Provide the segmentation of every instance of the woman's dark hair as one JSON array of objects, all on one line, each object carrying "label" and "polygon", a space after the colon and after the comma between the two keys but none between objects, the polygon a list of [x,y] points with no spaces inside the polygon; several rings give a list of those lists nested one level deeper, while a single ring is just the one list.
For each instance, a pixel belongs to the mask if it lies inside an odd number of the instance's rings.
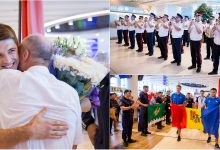
[{"label": "woman's dark hair", "polygon": [[14,31],[10,26],[3,24],[0,23],[0,42],[1,40],[12,39],[14,41],[17,46],[18,47],[19,47],[19,43],[16,35]]}]

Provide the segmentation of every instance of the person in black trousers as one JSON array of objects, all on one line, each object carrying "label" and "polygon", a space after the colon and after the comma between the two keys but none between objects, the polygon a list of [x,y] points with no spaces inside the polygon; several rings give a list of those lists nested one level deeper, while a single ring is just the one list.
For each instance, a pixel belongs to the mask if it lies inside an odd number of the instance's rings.
[{"label": "person in black trousers", "polygon": [[214,27],[214,23],[215,17],[213,16],[211,16],[209,20],[209,22],[205,29],[204,30],[206,37],[206,44],[207,56],[203,59],[205,60],[210,59],[210,55],[212,54],[211,58],[213,61],[213,46],[214,38],[211,32],[213,27]]},{"label": "person in black trousers", "polygon": [[136,16],[132,14],[130,22],[129,20],[128,23],[129,28],[127,29],[129,29],[129,33],[130,45],[129,49],[134,49],[135,47],[135,26],[134,28],[135,24],[135,20]]},{"label": "person in black trousers", "polygon": [[201,42],[203,34],[203,25],[201,21],[202,14],[200,13],[198,13],[194,16],[196,17],[195,21],[193,20],[191,21],[189,29],[190,37],[190,46],[192,62],[192,66],[188,67],[189,70],[197,68],[196,72],[199,73],[201,70],[202,61],[201,50]]},{"label": "person in black trousers", "polygon": [[123,35],[123,29],[122,22],[123,18],[121,17],[119,17],[119,20],[117,20],[116,19],[115,24],[117,28],[117,32],[118,42],[115,43],[120,44],[122,43]]},{"label": "person in black trousers", "polygon": [[167,125],[170,125],[171,123],[170,116],[171,118],[171,109],[170,105],[171,101],[170,93],[169,89],[166,94],[165,101],[165,108],[166,122]]},{"label": "person in black trousers", "polygon": [[[162,104],[163,102],[162,96],[162,92],[158,92],[158,97],[156,99],[156,103],[158,104]],[[160,121],[156,123],[157,127],[157,129],[161,129],[165,126],[162,126],[162,121]]]},{"label": "person in black trousers", "polygon": [[216,25],[214,26],[212,30],[212,34],[214,34],[214,38],[213,49],[213,57],[214,55],[213,60],[214,58],[213,65],[213,70],[207,74],[211,75],[215,75],[218,74],[219,61],[220,51],[220,17],[219,17]]},{"label": "person in black trousers", "polygon": [[132,132],[133,122],[133,118],[134,108],[136,108],[136,103],[135,105],[133,101],[129,99],[131,95],[131,90],[126,90],[124,91],[124,95],[120,100],[120,106],[122,110],[122,129],[123,127],[122,134],[122,138],[124,142],[124,147],[128,147],[128,143],[133,143],[137,141],[132,139],[131,140]]},{"label": "person in black trousers", "polygon": [[188,29],[190,24],[189,17],[187,16],[186,15],[183,21],[184,32],[183,35],[183,46],[187,45],[185,46],[189,47],[189,43],[190,41]]},{"label": "person in black trousers", "polygon": [[148,95],[147,91],[148,93],[148,86],[143,86],[143,91],[140,92],[139,97],[137,102],[140,106],[141,124],[142,131],[141,135],[143,136],[147,136],[147,134],[151,134],[148,130],[148,106],[149,104]]},{"label": "person in black trousers", "polygon": [[182,43],[183,29],[183,24],[181,22],[183,18],[182,15],[178,14],[177,15],[175,21],[171,21],[171,25],[170,27],[172,31],[172,44],[173,56],[174,60],[170,63],[172,64],[177,63],[177,66],[180,66],[181,64]]},{"label": "person in black trousers", "polygon": [[169,28],[168,21],[168,15],[165,14],[162,19],[162,21],[158,20],[158,24],[156,26],[157,30],[158,28],[159,34],[158,32],[159,36],[159,47],[161,52],[161,56],[159,57],[158,58],[158,59],[162,59],[167,60],[168,56],[168,32]]}]

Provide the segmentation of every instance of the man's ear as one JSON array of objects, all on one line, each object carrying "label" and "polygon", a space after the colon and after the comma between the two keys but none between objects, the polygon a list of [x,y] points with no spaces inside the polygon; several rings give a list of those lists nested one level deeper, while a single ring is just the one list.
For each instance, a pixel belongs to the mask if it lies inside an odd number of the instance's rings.
[{"label": "man's ear", "polygon": [[22,58],[24,62],[27,62],[30,56],[30,51],[29,53],[28,49],[24,49],[22,53]]}]

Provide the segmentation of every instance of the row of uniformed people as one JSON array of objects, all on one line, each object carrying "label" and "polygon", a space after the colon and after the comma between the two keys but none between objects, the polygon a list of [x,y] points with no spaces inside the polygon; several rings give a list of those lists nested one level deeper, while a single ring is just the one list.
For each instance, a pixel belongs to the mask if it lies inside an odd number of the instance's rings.
[{"label": "row of uniformed people", "polygon": [[168,15],[165,15],[156,19],[155,13],[151,13],[149,19],[147,18],[143,19],[143,16],[139,16],[138,22],[135,20],[136,16],[132,15],[130,20],[127,14],[124,19],[122,18],[115,22],[118,29],[118,42],[116,43],[122,44],[122,36],[125,42],[124,46],[129,46],[129,38],[131,44],[129,49],[135,49],[135,32],[138,48],[137,52],[143,52],[143,41],[147,44],[148,48],[148,52],[146,55],[152,56],[154,51],[155,39],[154,35],[156,30],[156,35],[158,39],[158,45],[161,52],[161,56],[157,58],[167,60],[168,54],[168,37],[170,33],[174,60],[170,63],[177,63],[177,67],[181,65],[181,55],[183,52],[183,45],[188,47],[190,42],[191,57],[192,65],[188,69],[192,69],[197,68],[196,72],[200,73],[202,64],[201,47],[201,43],[203,36],[204,32],[206,36],[207,57],[206,55],[205,59],[209,59],[211,54],[211,49],[213,50],[212,55],[214,70],[208,74],[217,74],[218,70],[219,59],[219,54],[214,49],[218,48],[220,42],[219,41],[220,38],[218,29],[219,25],[219,20],[215,25],[214,22],[215,18],[212,15],[209,20],[210,23],[208,25],[204,26],[201,20],[202,18],[202,13],[196,13],[195,18],[190,21],[188,16],[183,17],[179,14],[175,17],[173,17],[169,22]]}]

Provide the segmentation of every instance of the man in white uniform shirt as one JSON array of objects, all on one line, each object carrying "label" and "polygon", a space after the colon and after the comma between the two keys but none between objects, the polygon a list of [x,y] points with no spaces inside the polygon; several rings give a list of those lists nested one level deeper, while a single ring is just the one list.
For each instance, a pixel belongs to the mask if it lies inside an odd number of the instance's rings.
[{"label": "man in white uniform shirt", "polygon": [[213,71],[209,73],[209,75],[213,75],[218,74],[219,59],[220,53],[220,17],[219,17],[217,22],[215,26],[213,27],[212,32],[214,35],[213,50]]},{"label": "man in white uniform shirt", "polygon": [[154,52],[154,38],[155,22],[155,15],[154,13],[150,13],[150,15],[149,20],[147,20],[145,25],[147,34],[147,39],[148,53],[145,54],[151,56],[152,56]]},{"label": "man in white uniform shirt", "polygon": [[129,16],[127,15],[125,15],[123,22],[122,20],[123,28],[123,33],[124,43],[126,43],[122,46],[129,46],[128,32],[128,26]]},{"label": "man in white uniform shirt", "polygon": [[211,57],[213,61],[213,50],[212,45],[213,47],[213,42],[214,38],[212,33],[211,33],[213,26],[214,28],[214,23],[215,17],[213,16],[211,16],[209,20],[209,22],[204,30],[206,38],[206,46],[207,54],[205,58],[204,58],[205,60],[210,59],[211,51],[212,49],[212,55]]},{"label": "man in white uniform shirt", "polygon": [[5,69],[0,71],[0,110],[0,128],[12,128],[20,126],[24,124],[38,112],[42,107],[46,106],[48,109],[48,113],[43,117],[51,119],[58,119],[67,122],[69,129],[66,136],[62,137],[61,139],[51,140],[29,140],[13,147],[19,149],[67,149],[76,148],[76,145],[80,144],[82,140],[81,113],[81,109],[78,94],[74,89],[65,83],[56,79],[53,75],[49,73],[47,66],[50,60],[51,55],[49,42],[43,37],[39,35],[32,35],[23,40],[20,52],[20,60],[19,69],[22,71],[16,70],[7,70]]},{"label": "man in white uniform shirt", "polygon": [[183,46],[187,45],[187,47],[189,47],[189,43],[190,41],[188,29],[190,24],[189,17],[187,16],[186,15],[183,21],[184,32],[183,35]]},{"label": "man in white uniform shirt", "polygon": [[181,20],[184,18],[179,14],[177,14],[175,21],[173,21],[171,22],[172,38],[173,39],[172,42],[173,58],[175,59],[170,63],[174,64],[172,63],[177,63],[177,66],[180,66],[181,64],[181,56],[182,44],[183,28],[183,23],[182,25]]},{"label": "man in white uniform shirt", "polygon": [[142,37],[143,39],[143,43],[146,44],[147,44],[147,39],[148,41],[147,36],[146,24],[148,20],[148,17],[144,17],[144,27],[143,31],[144,29]]},{"label": "man in white uniform shirt", "polygon": [[157,23],[156,27],[158,30],[159,39],[159,43],[158,44],[161,52],[161,56],[159,57],[158,58],[158,59],[162,59],[167,60],[168,56],[168,33],[169,29],[168,20],[168,15],[165,14],[162,19],[158,20],[158,25]]},{"label": "man in white uniform shirt", "polygon": [[136,31],[135,29],[136,35],[136,39],[138,47],[138,50],[135,51],[140,52],[144,51],[143,50],[143,41],[142,36],[144,31],[144,27],[143,16],[139,16],[139,20],[135,22],[135,27]]},{"label": "man in white uniform shirt", "polygon": [[129,33],[130,45],[129,49],[134,49],[135,47],[135,26],[134,28],[135,24],[135,20],[136,16],[132,14],[131,18],[132,19],[128,21],[128,23],[129,29],[128,27]]},{"label": "man in white uniform shirt", "polygon": [[115,25],[117,29],[117,32],[118,42],[115,43],[120,44],[122,43],[123,33],[123,27],[122,22],[123,18],[121,17],[118,18],[120,19],[115,21]]},{"label": "man in white uniform shirt", "polygon": [[201,21],[202,14],[198,13],[195,16],[195,20],[196,21],[192,20],[189,27],[190,39],[190,46],[192,62],[192,66],[188,67],[189,70],[197,68],[196,72],[199,73],[201,70],[202,61],[201,50],[201,42],[203,34],[203,25]]}]

